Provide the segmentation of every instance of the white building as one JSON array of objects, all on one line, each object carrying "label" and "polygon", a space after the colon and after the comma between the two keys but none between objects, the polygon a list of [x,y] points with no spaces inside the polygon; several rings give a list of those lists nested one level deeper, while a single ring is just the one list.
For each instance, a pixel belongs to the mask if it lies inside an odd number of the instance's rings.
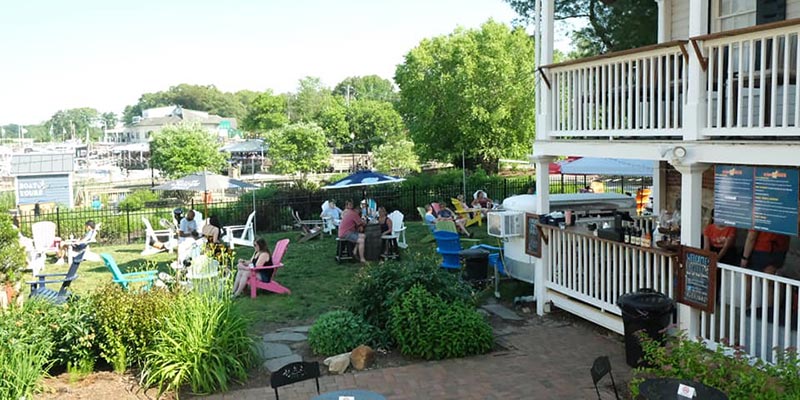
[{"label": "white building", "polygon": [[[537,89],[536,137],[532,159],[536,162],[539,210],[548,210],[548,165],[556,155],[652,160],[657,172],[654,177],[655,210],[672,209],[680,198],[681,226],[681,244],[700,248],[707,214],[715,205],[715,169],[730,165],[736,168],[767,167],[775,171],[796,171],[800,163],[800,93],[796,84],[800,69],[800,0],[659,0],[658,45],[553,64],[554,0],[538,0],[537,61],[542,80]],[[658,252],[555,230],[542,255],[543,269],[536,275],[540,314],[548,302],[620,333],[622,325],[616,300],[621,293],[649,286],[674,296],[674,279],[679,267],[674,259]],[[799,281],[719,263],[721,281],[715,314],[679,305],[679,326],[689,331],[689,337],[703,337],[713,345],[725,339],[742,344],[752,356],[774,361],[772,347],[800,347],[799,323],[796,294],[800,289]],[[743,293],[749,284],[753,292],[751,303],[746,304]],[[797,204],[787,206],[786,215],[797,217]],[[758,202],[754,193],[743,188],[742,196],[752,196],[752,204]],[[795,179],[787,183],[795,188],[790,196],[797,196]],[[751,211],[752,220],[761,218]]]},{"label": "white building", "polygon": [[237,123],[235,118],[226,118],[200,111],[184,109],[179,106],[168,106],[143,110],[141,117],[134,117],[133,123],[120,130],[110,130],[106,132],[109,141],[119,143],[141,143],[148,142],[151,135],[169,125],[185,122],[192,122],[197,123],[209,132],[223,139],[229,138],[236,128]]}]

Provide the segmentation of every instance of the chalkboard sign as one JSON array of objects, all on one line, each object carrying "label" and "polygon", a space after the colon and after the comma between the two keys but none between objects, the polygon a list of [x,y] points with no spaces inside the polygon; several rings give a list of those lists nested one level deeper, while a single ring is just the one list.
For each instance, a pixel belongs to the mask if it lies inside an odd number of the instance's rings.
[{"label": "chalkboard sign", "polygon": [[716,253],[689,247],[683,247],[682,252],[682,264],[678,272],[679,284],[677,294],[678,302],[685,304],[690,306],[710,313],[714,312],[716,293],[717,261],[717,257]]},{"label": "chalkboard sign", "polygon": [[541,257],[542,241],[540,228],[538,228],[539,216],[538,214],[525,213],[525,250],[526,254],[539,258]]}]

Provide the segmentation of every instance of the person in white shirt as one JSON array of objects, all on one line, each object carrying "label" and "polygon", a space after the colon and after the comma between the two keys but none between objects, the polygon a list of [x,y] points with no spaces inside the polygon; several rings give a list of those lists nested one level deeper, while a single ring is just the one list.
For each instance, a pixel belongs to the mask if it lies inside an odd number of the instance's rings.
[{"label": "person in white shirt", "polygon": [[189,210],[184,218],[180,220],[178,235],[181,240],[188,237],[197,238],[198,234],[197,222],[194,220],[195,214],[193,210]]},{"label": "person in white shirt", "polygon": [[337,226],[341,218],[342,210],[337,207],[334,200],[328,200],[328,207],[321,212],[320,218],[324,219],[329,216],[334,222]]}]

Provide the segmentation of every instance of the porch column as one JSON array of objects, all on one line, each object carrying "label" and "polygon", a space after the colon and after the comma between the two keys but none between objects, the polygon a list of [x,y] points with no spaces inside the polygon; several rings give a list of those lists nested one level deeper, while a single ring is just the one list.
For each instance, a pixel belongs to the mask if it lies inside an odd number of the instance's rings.
[{"label": "porch column", "polygon": [[[707,111],[706,104],[706,73],[703,69],[696,55],[689,44],[689,53],[687,81],[687,102],[685,106],[685,117],[683,125],[684,135],[684,140],[695,141],[703,138],[702,131],[705,127]],[[708,0],[689,0],[689,37],[703,35],[708,33]]]},{"label": "porch column", "polygon": [[[540,49],[541,53],[539,57],[541,65],[536,65],[537,68],[543,65],[552,64],[553,60],[554,36],[554,0],[543,0],[542,4],[540,24],[541,34],[540,43],[541,41]],[[549,132],[551,128],[551,120],[550,103],[551,105],[550,91],[541,79],[536,87],[537,93],[537,100],[541,103],[536,105],[536,140],[545,140],[549,139]]]},{"label": "porch column", "polygon": [[[549,189],[550,185],[549,174],[549,164],[555,160],[555,157],[549,156],[534,156],[536,175],[536,205],[540,215],[550,213]],[[546,274],[549,269],[548,259],[549,249],[549,245],[543,245],[542,248],[541,258],[535,263],[534,272],[534,288],[536,300],[536,311],[539,316],[544,315],[545,311],[545,304],[548,300],[546,296]],[[532,256],[531,260],[536,260]]]},{"label": "porch column", "polygon": [[651,196],[653,204],[653,215],[659,216],[664,207],[664,203],[666,188],[665,172],[661,165],[661,161],[654,161],[652,181],[653,182]]},{"label": "porch column", "polygon": [[[683,164],[674,161],[673,165],[681,174],[681,244],[699,248],[701,244],[702,232],[702,180],[703,172],[709,168],[710,164],[699,163]],[[687,331],[690,338],[698,337],[699,333],[699,311],[688,306],[678,304],[678,320],[679,328]]]},{"label": "porch column", "polygon": [[672,0],[655,0],[658,5],[658,42],[661,43],[667,42],[671,40],[672,12]]}]

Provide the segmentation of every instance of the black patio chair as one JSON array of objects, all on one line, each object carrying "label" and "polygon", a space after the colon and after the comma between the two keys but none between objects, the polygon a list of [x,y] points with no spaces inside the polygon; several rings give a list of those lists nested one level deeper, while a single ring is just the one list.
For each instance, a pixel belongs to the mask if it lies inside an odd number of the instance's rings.
[{"label": "black patio chair", "polygon": [[[77,271],[83,259],[85,253],[85,249],[74,256],[70,267],[66,273],[43,274],[35,275],[36,280],[27,282],[31,287],[31,291],[30,298],[40,298],[56,304],[64,304],[72,295],[68,289],[71,284],[78,276]],[[46,287],[47,283],[61,284],[61,288],[57,291]],[[55,279],[58,277],[62,279]]]},{"label": "black patio chair", "polygon": [[293,384],[304,380],[315,379],[317,392],[319,396],[320,390],[318,378],[320,377],[319,362],[303,362],[301,361],[288,364],[271,374],[270,379],[270,386],[274,389],[276,400],[279,400],[278,388],[282,386]]},{"label": "black patio chair", "polygon": [[602,356],[595,359],[592,367],[590,371],[595,388],[598,396],[598,400],[601,400],[601,397],[597,383],[607,374],[610,376],[616,399],[621,400],[620,399],[613,376],[611,372],[611,365],[608,356]]}]

